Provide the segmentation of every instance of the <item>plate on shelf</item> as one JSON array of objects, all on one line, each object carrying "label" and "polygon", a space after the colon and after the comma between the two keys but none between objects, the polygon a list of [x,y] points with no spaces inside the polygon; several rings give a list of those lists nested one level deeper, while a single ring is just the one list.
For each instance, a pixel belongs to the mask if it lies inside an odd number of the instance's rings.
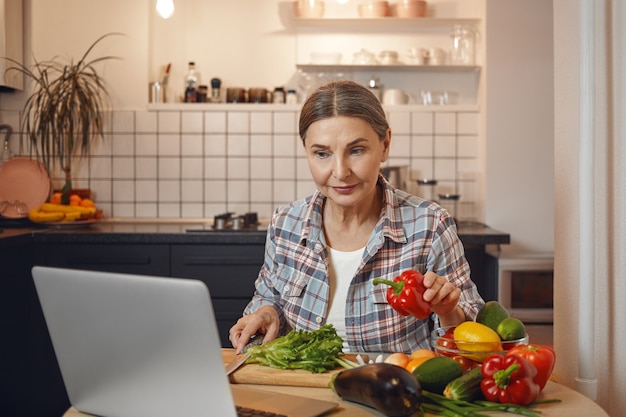
[{"label": "plate on shelf", "polygon": [[[45,167],[39,162],[30,158],[18,157],[3,163],[0,167],[0,202],[5,201],[19,201],[26,205],[26,215],[31,210],[40,207],[47,199],[49,195],[51,186],[51,182]],[[7,218],[18,218],[25,217],[25,213],[20,213],[14,206],[10,206],[1,214]]]},{"label": "plate on shelf", "polygon": [[100,222],[100,219],[86,219],[88,220],[66,221],[54,222],[38,223],[38,224],[47,228],[58,229],[77,229],[89,227],[93,224]]}]

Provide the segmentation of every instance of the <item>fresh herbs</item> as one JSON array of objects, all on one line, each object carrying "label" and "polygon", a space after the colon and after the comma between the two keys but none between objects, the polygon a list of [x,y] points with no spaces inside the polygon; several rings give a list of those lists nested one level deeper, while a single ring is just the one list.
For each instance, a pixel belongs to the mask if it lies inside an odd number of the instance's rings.
[{"label": "fresh herbs", "polygon": [[316,373],[320,373],[335,369],[338,364],[337,360],[342,353],[343,339],[338,336],[334,327],[330,324],[326,324],[319,329],[314,331],[294,330],[283,336],[259,346],[253,346],[247,349],[246,353],[251,355],[246,363],[255,363],[279,369],[301,369]]}]

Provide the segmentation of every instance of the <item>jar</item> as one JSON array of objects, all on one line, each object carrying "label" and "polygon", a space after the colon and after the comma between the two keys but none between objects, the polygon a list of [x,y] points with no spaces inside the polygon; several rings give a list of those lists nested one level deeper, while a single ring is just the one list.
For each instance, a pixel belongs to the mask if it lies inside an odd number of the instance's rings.
[{"label": "jar", "polygon": [[287,93],[286,102],[288,104],[297,104],[298,100],[296,90],[294,89],[289,89]]},{"label": "jar", "polygon": [[437,184],[437,180],[427,179],[421,179],[416,181],[418,185],[421,190],[419,196],[426,200],[432,201],[436,202],[435,197],[435,187]]},{"label": "jar", "polygon": [[450,65],[474,65],[475,61],[475,32],[471,29],[461,26],[455,26],[452,33],[452,44],[450,54]]},{"label": "jar", "polygon": [[451,216],[456,220],[458,215],[458,202],[461,195],[445,193],[447,194],[439,194],[439,201],[441,206],[446,209]]},{"label": "jar", "polygon": [[284,88],[282,87],[276,87],[273,92],[273,96],[272,101],[274,103],[282,103],[284,104],[286,100]]}]

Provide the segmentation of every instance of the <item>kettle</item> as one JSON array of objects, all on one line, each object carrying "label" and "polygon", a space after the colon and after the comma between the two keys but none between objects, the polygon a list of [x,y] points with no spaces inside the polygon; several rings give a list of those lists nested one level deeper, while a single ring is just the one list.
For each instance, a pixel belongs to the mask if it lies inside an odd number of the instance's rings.
[{"label": "kettle", "polygon": [[387,166],[385,167],[381,167],[380,172],[394,188],[402,189],[406,191],[406,178],[408,171],[408,166]]}]

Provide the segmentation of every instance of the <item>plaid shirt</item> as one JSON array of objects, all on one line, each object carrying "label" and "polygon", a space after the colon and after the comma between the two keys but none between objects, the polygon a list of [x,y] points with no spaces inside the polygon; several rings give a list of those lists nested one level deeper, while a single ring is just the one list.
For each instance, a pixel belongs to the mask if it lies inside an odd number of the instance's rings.
[{"label": "plaid shirt", "polygon": [[[379,182],[385,192],[381,215],[367,244],[360,264],[350,284],[345,311],[346,341],[351,352],[410,352],[419,348],[430,348],[430,331],[440,322],[435,314],[424,320],[403,316],[393,310],[386,300],[387,285],[372,285],[373,278],[380,277],[392,280],[406,269],[414,269],[421,272],[432,271],[458,286],[462,291],[458,305],[465,313],[468,320],[473,320],[484,302],[470,278],[470,269],[464,255],[464,249],[457,235],[455,225],[450,215],[439,206],[391,187],[381,175]],[[282,335],[294,328],[310,331],[317,329],[325,322],[329,304],[328,250],[322,230],[322,211],[324,196],[318,191],[311,196],[277,209],[272,218],[267,235],[264,264],[257,278],[255,294],[243,313],[248,314],[265,305],[273,305],[279,313]]]}]

